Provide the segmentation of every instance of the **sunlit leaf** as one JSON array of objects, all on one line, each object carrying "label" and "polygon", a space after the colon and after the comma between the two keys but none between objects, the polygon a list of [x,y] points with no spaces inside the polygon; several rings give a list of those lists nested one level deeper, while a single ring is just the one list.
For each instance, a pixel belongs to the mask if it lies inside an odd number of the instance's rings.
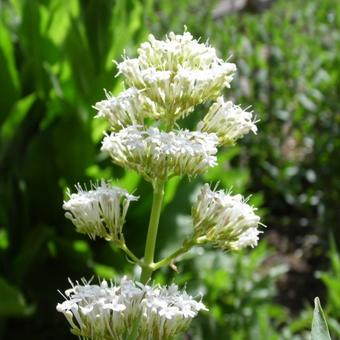
[{"label": "sunlit leaf", "polygon": [[312,340],[331,340],[326,320],[318,297],[316,297],[314,301],[315,306],[314,310],[311,336]]}]

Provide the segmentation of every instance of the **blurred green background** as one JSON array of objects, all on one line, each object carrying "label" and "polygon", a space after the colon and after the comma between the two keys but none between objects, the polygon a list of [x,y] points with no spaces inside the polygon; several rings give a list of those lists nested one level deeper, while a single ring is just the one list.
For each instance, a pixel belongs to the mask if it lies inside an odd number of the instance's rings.
[{"label": "blurred green background", "polygon": [[[258,136],[249,135],[232,148],[221,149],[218,166],[205,176],[191,181],[172,179],[167,186],[157,252],[159,257],[173,250],[190,231],[190,199],[202,182],[219,182],[222,188],[232,187],[235,193],[252,194],[251,203],[257,206],[267,228],[258,247],[248,252],[227,254],[211,249],[196,249],[177,264],[179,273],[166,269],[155,275],[158,282],[174,282],[185,285],[191,293],[203,292],[210,311],[199,316],[183,339],[308,339],[311,321],[313,297],[319,296],[325,309],[333,339],[340,339],[340,259],[338,249],[340,237],[340,2],[333,0],[222,1],[186,0],[179,1],[99,0],[0,0],[0,325],[0,339],[72,339],[65,318],[55,310],[56,303],[63,300],[59,293],[69,286],[67,279],[77,280],[94,276],[113,278],[122,273],[136,274],[133,267],[118,250],[101,240],[93,242],[77,233],[63,215],[62,204],[66,187],[100,178],[114,179],[114,183],[135,192],[142,199],[131,205],[125,227],[128,245],[142,257],[152,191],[134,172],[126,172],[110,163],[99,151],[105,125],[94,117],[93,103],[104,98],[104,88],[116,94],[122,89],[121,79],[114,77],[116,70],[112,60],[120,60],[124,50],[131,58],[150,32],[160,38],[170,31],[182,33],[185,24],[194,36],[210,42],[224,59],[229,58],[239,66],[237,76],[225,96],[246,107],[250,105],[260,120]],[[206,108],[202,107],[183,123],[192,128]]]}]

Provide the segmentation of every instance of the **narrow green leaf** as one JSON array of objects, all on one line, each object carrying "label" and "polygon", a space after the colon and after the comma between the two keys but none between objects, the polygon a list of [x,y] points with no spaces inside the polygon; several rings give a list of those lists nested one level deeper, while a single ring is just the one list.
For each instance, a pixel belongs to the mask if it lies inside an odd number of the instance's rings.
[{"label": "narrow green leaf", "polygon": [[2,111],[0,117],[0,124],[5,120],[9,113],[15,101],[19,98],[20,88],[17,69],[16,69],[14,53],[13,46],[10,36],[11,32],[5,28],[1,23],[0,26],[0,66],[1,64],[0,73],[0,83],[2,84],[1,91],[0,102],[0,106]]},{"label": "narrow green leaf", "polygon": [[314,311],[312,325],[311,339],[314,340],[331,340],[326,320],[318,297],[316,297],[314,301],[315,306]]}]

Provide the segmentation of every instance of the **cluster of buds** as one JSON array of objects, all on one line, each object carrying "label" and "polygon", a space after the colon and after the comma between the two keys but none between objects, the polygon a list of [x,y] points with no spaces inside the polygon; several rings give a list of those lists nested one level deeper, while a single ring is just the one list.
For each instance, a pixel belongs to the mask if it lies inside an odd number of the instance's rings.
[{"label": "cluster of buds", "polygon": [[[74,334],[85,339],[125,339],[133,333],[136,339],[171,339],[187,329],[191,321],[200,310],[206,310],[205,306],[173,285],[166,287],[146,285],[153,271],[166,264],[196,244],[209,243],[224,250],[238,250],[247,246],[254,247],[258,241],[260,220],[255,211],[240,195],[232,196],[222,191],[212,191],[208,185],[204,185],[192,209],[193,231],[192,239],[184,242],[182,248],[157,263],[152,262],[165,182],[173,176],[186,176],[190,178],[203,173],[217,164],[217,146],[231,145],[251,131],[257,133],[256,122],[251,112],[242,109],[229,101],[225,102],[222,96],[223,90],[229,87],[236,69],[235,65],[217,57],[215,49],[194,39],[188,31],[181,35],[169,34],[164,41],[157,40],[152,34],[139,48],[137,58],[131,59],[126,58],[117,66],[127,88],[117,98],[106,92],[106,99],[95,104],[94,108],[98,111],[97,116],[107,120],[110,132],[103,138],[102,149],[119,166],[136,171],[154,186],[154,197],[144,259],[137,258],[126,246],[123,231],[123,227],[129,203],[138,199],[126,191],[103,182],[87,191],[77,185],[77,193],[69,194],[69,200],[64,202],[65,216],[72,221],[78,232],[87,234],[93,239],[100,237],[114,242],[137,264],[142,267],[141,283],[131,281],[125,278],[118,284],[103,282],[99,285],[77,284],[65,292],[66,301],[57,305],[57,310],[65,315]],[[194,132],[180,128],[178,121],[193,112],[196,106],[203,103],[211,103],[210,108]]]},{"label": "cluster of buds", "polygon": [[133,334],[133,339],[147,340],[164,339],[172,339],[177,335],[185,331],[189,326],[192,320],[200,310],[207,310],[203,303],[194,299],[185,292],[179,290],[177,286],[173,284],[168,287],[164,286],[154,286],[146,285],[123,278],[119,284],[115,284],[102,281],[100,285],[92,285],[84,281],[75,285],[71,281],[72,288],[65,291],[65,301],[57,306],[57,310],[63,313],[70,324],[72,333],[82,338],[97,340],[109,339],[122,340],[126,339]]}]

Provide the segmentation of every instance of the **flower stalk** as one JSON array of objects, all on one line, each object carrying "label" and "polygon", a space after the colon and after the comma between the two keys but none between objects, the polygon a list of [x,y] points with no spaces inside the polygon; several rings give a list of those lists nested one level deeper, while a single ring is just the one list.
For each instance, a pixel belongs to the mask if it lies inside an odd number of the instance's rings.
[{"label": "flower stalk", "polygon": [[129,249],[125,243],[126,242],[121,242],[123,243],[118,244],[119,249],[120,249],[126,253],[126,254],[132,261],[140,266],[142,266],[143,265],[140,259]]},{"label": "flower stalk", "polygon": [[158,230],[159,222],[162,206],[164,194],[164,189],[165,181],[155,180],[153,186],[153,199],[150,218],[149,223],[145,248],[143,266],[140,281],[145,284],[151,277],[152,273],[154,270],[153,266],[155,249]]},{"label": "flower stalk", "polygon": [[159,269],[170,264],[177,258],[182,255],[186,253],[192,248],[197,245],[199,245],[207,242],[207,238],[204,236],[196,238],[187,241],[183,243],[182,247],[179,248],[165,258],[155,263],[154,262],[153,269],[154,271]]}]

